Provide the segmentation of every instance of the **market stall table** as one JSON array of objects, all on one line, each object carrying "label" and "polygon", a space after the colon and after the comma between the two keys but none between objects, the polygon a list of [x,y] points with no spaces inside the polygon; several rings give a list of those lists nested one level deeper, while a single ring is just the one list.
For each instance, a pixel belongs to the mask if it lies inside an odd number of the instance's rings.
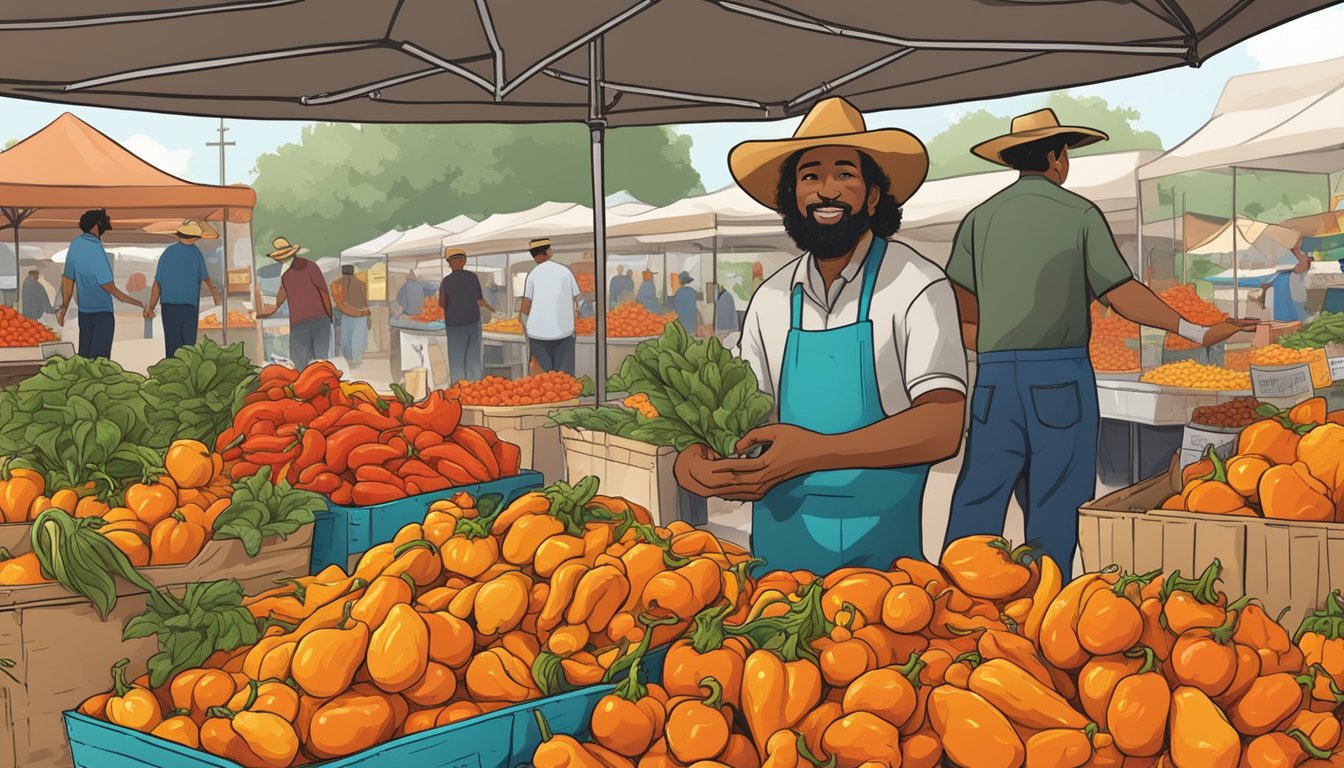
[{"label": "market stall table", "polygon": [[45,343],[34,347],[0,347],[0,388],[16,384],[37,373],[48,359],[55,357],[69,358],[75,355],[74,343],[57,341]]},{"label": "market stall table", "polygon": [[427,346],[440,343],[446,344],[445,325],[443,321],[422,322],[407,317],[391,318],[388,323],[391,330],[390,373],[392,381],[399,381],[405,370],[403,366],[403,347],[405,343],[410,343],[410,339],[429,339]]},{"label": "market stall table", "polygon": [[526,338],[523,334],[488,331],[484,331],[482,337],[483,371],[485,375],[496,375],[515,380],[529,374],[529,363]]}]

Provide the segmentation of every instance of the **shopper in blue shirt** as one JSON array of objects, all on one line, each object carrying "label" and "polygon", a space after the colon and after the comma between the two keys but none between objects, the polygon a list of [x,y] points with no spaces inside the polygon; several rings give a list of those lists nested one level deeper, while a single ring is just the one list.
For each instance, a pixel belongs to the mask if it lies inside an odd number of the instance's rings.
[{"label": "shopper in blue shirt", "polygon": [[718,289],[718,297],[716,301],[715,320],[716,332],[722,334],[731,333],[739,330],[736,304],[731,292],[719,285]]},{"label": "shopper in blue shirt", "polygon": [[87,358],[110,358],[115,328],[112,297],[133,306],[144,307],[143,303],[125,293],[115,285],[110,263],[101,238],[113,228],[105,208],[86,211],[80,218],[79,225],[83,234],[73,240],[68,248],[62,280],[62,302],[57,314],[57,323],[63,327],[72,296],[78,294],[78,324],[79,330],[78,355]]},{"label": "shopper in blue shirt", "polygon": [[696,335],[698,328],[697,296],[696,291],[688,285],[693,282],[693,278],[687,271],[682,271],[679,275],[679,282],[680,286],[673,296],[672,306],[681,324],[691,336]]},{"label": "shopper in blue shirt", "polygon": [[172,358],[179,347],[195,345],[197,339],[199,323],[200,284],[204,284],[210,292],[217,307],[221,305],[220,294],[208,276],[203,255],[196,244],[202,238],[212,239],[218,236],[208,224],[195,220],[185,220],[176,232],[178,242],[167,247],[159,259],[149,301],[144,310],[145,319],[152,318],[154,308],[161,299],[163,303],[162,319],[165,341],[165,357]]}]

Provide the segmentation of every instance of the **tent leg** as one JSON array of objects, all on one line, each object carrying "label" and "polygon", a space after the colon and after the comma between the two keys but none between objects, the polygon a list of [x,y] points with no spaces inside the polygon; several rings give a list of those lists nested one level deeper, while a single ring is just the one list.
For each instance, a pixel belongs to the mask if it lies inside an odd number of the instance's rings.
[{"label": "tent leg", "polygon": [[228,209],[225,207],[221,227],[221,239],[222,283],[220,287],[221,295],[220,309],[222,316],[222,337],[224,347],[229,345],[229,315],[228,274],[230,266],[228,248]]},{"label": "tent leg", "polygon": [[14,248],[15,278],[14,309],[22,311],[21,293],[22,285],[20,245],[20,235],[18,221],[13,224]]},{"label": "tent leg", "polygon": [[604,151],[606,123],[603,113],[602,94],[603,40],[599,37],[588,44],[589,58],[589,121],[593,192],[595,306],[595,370],[593,374],[597,407],[606,400],[607,339],[606,326],[607,283],[606,272],[606,245]]}]

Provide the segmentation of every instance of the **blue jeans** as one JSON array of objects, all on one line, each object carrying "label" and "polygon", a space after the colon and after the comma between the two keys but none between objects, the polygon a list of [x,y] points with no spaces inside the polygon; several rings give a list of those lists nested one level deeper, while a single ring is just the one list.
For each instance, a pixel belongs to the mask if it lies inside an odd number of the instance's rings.
[{"label": "blue jeans", "polygon": [[297,370],[302,370],[315,360],[327,359],[330,353],[332,330],[332,321],[324,316],[303,321],[291,325],[289,342],[290,358]]},{"label": "blue jeans", "polygon": [[446,335],[450,382],[455,383],[462,380],[471,381],[479,381],[483,374],[482,327],[480,322],[467,325],[446,327]]},{"label": "blue jeans", "polygon": [[575,351],[576,337],[572,335],[561,339],[547,340],[528,338],[528,348],[531,358],[535,359],[543,372],[561,371],[570,375],[575,375]]},{"label": "blue jeans", "polygon": [[357,367],[362,364],[367,347],[369,331],[369,318],[364,316],[353,316],[340,314],[340,343],[341,353],[351,366]]},{"label": "blue jeans", "polygon": [[172,358],[179,347],[196,345],[198,332],[198,307],[190,305],[162,304],[161,317],[164,330],[165,348],[165,357]]},{"label": "blue jeans", "polygon": [[1027,541],[1055,559],[1066,580],[1070,577],[1077,541],[1077,509],[1094,496],[1099,417],[1095,378],[1085,348],[984,353],[977,358],[978,372],[971,405],[972,418],[962,470],[954,492],[946,543],[969,535],[1002,534],[1009,500],[1020,482]]},{"label": "blue jeans", "polygon": [[78,317],[79,338],[78,343],[78,355],[87,359],[100,358],[110,359],[115,331],[115,315],[111,312],[101,312],[89,313],[79,312]]}]

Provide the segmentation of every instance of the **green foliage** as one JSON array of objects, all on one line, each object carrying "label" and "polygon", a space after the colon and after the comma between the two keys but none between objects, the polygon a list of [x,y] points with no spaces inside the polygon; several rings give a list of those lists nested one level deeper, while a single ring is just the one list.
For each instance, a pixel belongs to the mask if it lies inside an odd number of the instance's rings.
[{"label": "green foliage", "polygon": [[50,487],[79,488],[90,482],[101,499],[115,502],[119,499],[125,482],[148,478],[160,471],[163,453],[172,438],[173,423],[156,422],[149,417],[150,405],[143,392],[145,379],[108,360],[76,358],[48,362],[36,375],[0,392],[0,456],[8,457],[14,467],[26,467],[42,473]]},{"label": "green foliage", "polygon": [[244,397],[257,385],[256,369],[245,356],[241,342],[222,348],[207,336],[196,345],[180,347],[173,357],[165,359],[149,368],[149,378],[145,384],[144,394],[151,406],[150,416],[155,424],[172,424],[171,434],[174,439],[195,439],[212,448],[219,434],[229,427],[235,413],[242,407]]},{"label": "green foliage", "polygon": [[[1103,98],[1072,95],[1065,91],[1050,94],[1045,105],[1054,109],[1062,124],[1096,128],[1109,134],[1110,140],[1070,152],[1073,157],[1138,150],[1162,150],[1160,137],[1155,133],[1136,129],[1141,116],[1137,110],[1121,106],[1112,106]],[[932,138],[927,144],[931,161],[930,178],[935,179],[1003,169],[971,154],[970,148],[986,140],[1008,132],[1012,116],[994,114],[982,108],[965,114],[942,133]]]},{"label": "green foliage", "polygon": [[259,472],[236,483],[229,505],[215,521],[213,535],[215,539],[239,539],[250,557],[257,557],[264,538],[274,536],[284,538],[313,523],[315,514],[325,508],[325,502],[316,494],[294,488],[286,481],[276,485],[271,482],[271,467],[262,467]]},{"label": "green foliage", "polygon": [[105,522],[100,518],[74,518],[62,510],[53,508],[42,512],[30,528],[30,543],[44,577],[57,581],[70,592],[84,597],[92,603],[102,619],[106,620],[117,602],[117,585],[114,577],[119,577],[147,592],[151,603],[156,602],[157,589],[137,572],[126,557],[111,540],[97,532]]},{"label": "green foliage", "polygon": [[188,584],[180,600],[165,592],[161,594],[161,599],[151,603],[145,613],[131,620],[124,629],[123,638],[127,640],[157,635],[158,651],[148,661],[150,685],[156,687],[166,684],[174,675],[189,668],[198,667],[217,651],[228,651],[257,642],[260,636],[258,626],[242,603],[244,593],[240,583],[232,579]]},{"label": "green foliage", "polygon": [[[1326,180],[1320,175],[1270,171],[1254,171],[1237,169],[1235,195],[1238,215],[1273,223],[1287,219],[1321,212],[1326,209]],[[1190,213],[1226,220],[1230,218],[1233,205],[1233,175],[1230,168],[1177,175],[1156,180],[1156,199],[1145,186],[1144,219],[1146,223],[1169,220]]]},{"label": "green foliage", "polygon": [[[569,201],[591,205],[589,131],[574,125],[390,125],[313,124],[304,128],[300,143],[284,145],[256,160],[258,205],[254,232],[255,242],[267,242],[278,234],[305,245],[317,257],[334,256],[342,249],[387,229],[442,221],[462,213],[478,219],[493,213],[522,210],[547,201]],[[664,128],[621,128],[608,132],[606,146],[607,190],[626,190],[645,202],[659,206],[702,191],[699,176],[690,164],[691,139]]]}]

